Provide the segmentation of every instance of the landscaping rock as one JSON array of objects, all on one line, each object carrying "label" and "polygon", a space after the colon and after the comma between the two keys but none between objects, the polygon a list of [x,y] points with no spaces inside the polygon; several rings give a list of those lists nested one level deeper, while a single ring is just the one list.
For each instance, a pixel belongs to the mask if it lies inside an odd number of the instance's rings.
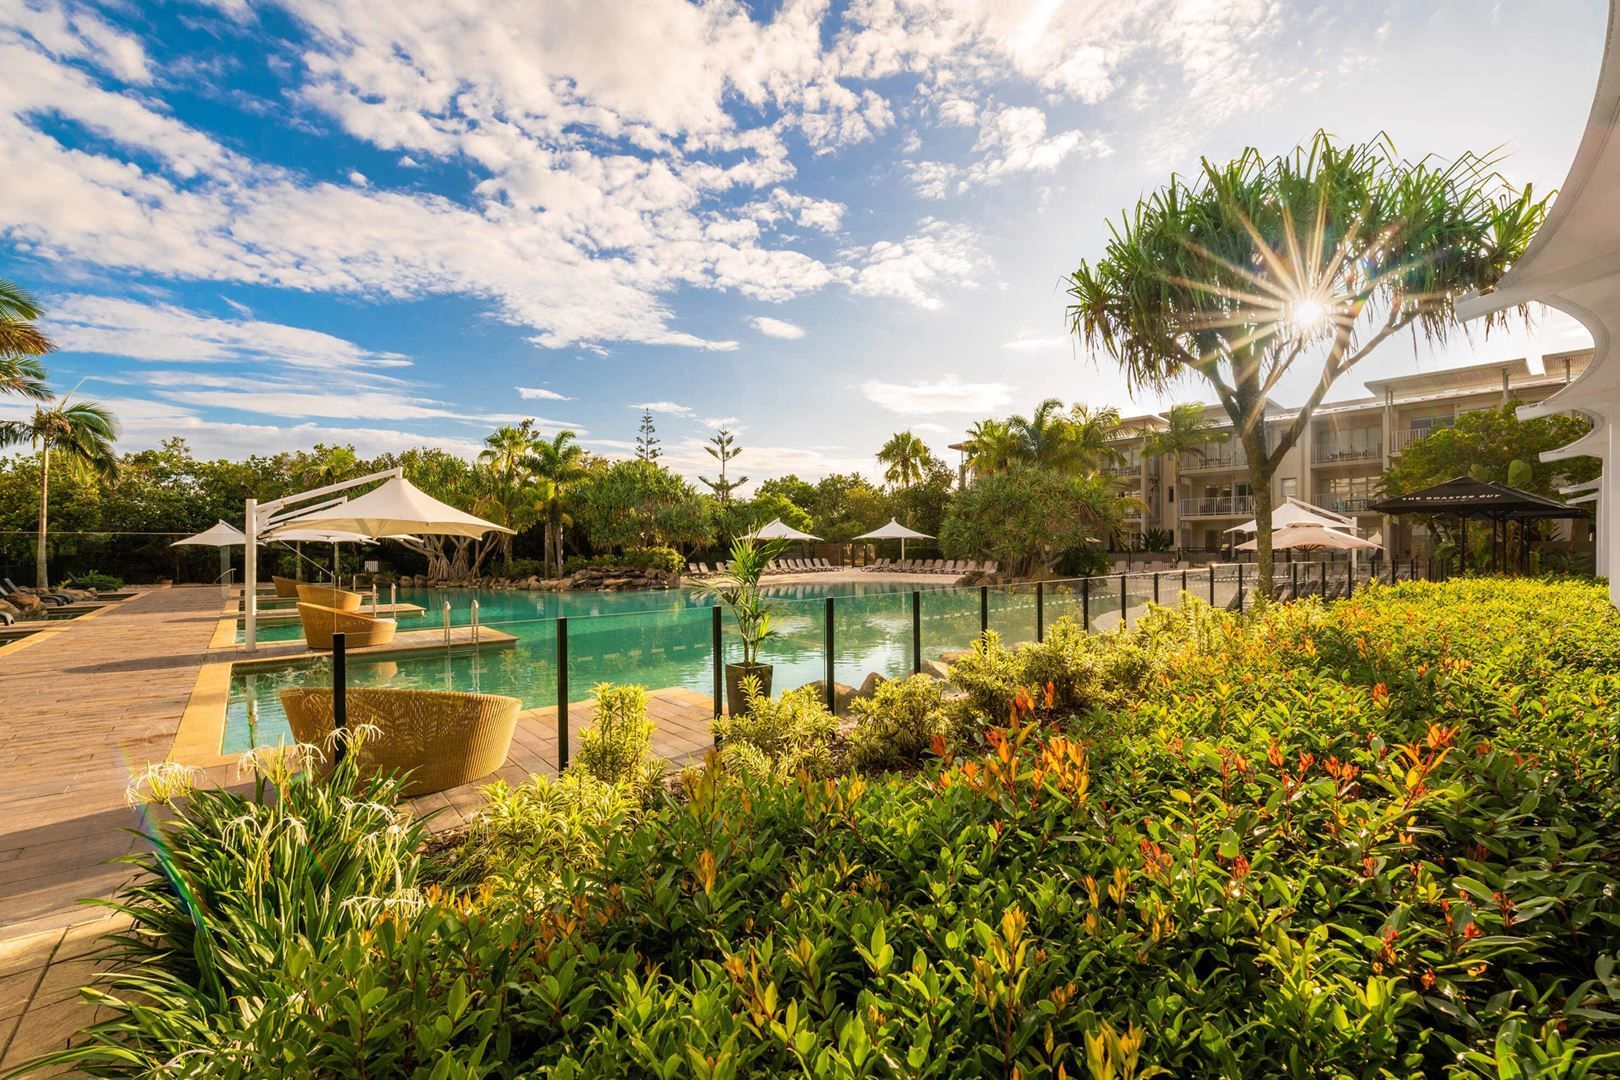
[{"label": "landscaping rock", "polygon": [[968,649],[946,651],[940,654],[939,661],[947,665],[957,662],[966,658],[971,655],[972,650]]},{"label": "landscaping rock", "polygon": [[881,685],[890,680],[875,671],[867,675],[855,696],[862,698],[870,698],[874,696]]},{"label": "landscaping rock", "polygon": [[41,613],[45,608],[44,602],[34,595],[30,593],[19,591],[8,596],[8,603],[22,615],[33,615]]},{"label": "landscaping rock", "polygon": [[[833,686],[835,706],[834,711],[835,715],[842,716],[848,712],[849,705],[859,694],[855,687],[840,683],[834,682]],[[826,680],[817,680],[803,685],[800,689],[812,689],[819,701],[826,702]]]},{"label": "landscaping rock", "polygon": [[948,682],[950,678],[949,667],[946,663],[937,660],[925,659],[922,663],[921,673],[941,681]]}]

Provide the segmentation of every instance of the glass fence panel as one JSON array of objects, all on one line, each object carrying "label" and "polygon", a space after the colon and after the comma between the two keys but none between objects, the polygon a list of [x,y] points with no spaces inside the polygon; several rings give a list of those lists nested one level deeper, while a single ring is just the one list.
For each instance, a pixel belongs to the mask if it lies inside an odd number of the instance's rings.
[{"label": "glass fence panel", "polygon": [[1000,635],[1002,643],[1010,647],[1023,642],[1034,642],[1036,638],[1036,591],[1033,583],[991,587],[988,594],[989,608],[989,627]]},{"label": "glass fence panel", "polygon": [[839,597],[834,600],[834,634],[835,680],[858,689],[874,673],[886,679],[902,679],[912,674],[912,595],[908,592],[888,592]]},{"label": "glass fence panel", "polygon": [[1148,604],[1154,601],[1155,580],[1153,574],[1137,574],[1125,576],[1126,626],[1134,626],[1139,619],[1147,613]]},{"label": "glass fence panel", "polygon": [[[1219,608],[1236,610],[1238,603],[1239,585],[1238,576],[1239,572],[1236,565],[1221,565],[1213,568],[1213,585],[1212,594],[1208,599],[1212,605]],[[1249,580],[1249,571],[1246,567],[1244,573],[1246,588]],[[1210,571],[1206,571],[1207,579]]]},{"label": "glass fence panel", "polygon": [[939,660],[942,654],[971,647],[978,638],[980,631],[980,593],[977,588],[936,590],[924,592],[921,597],[922,653],[924,660]]},{"label": "glass fence panel", "polygon": [[[654,692],[676,688],[712,696],[713,686],[712,645],[712,617],[707,610],[694,608],[659,610],[567,618],[568,697],[571,703],[591,699],[593,687],[601,683],[638,684]],[[534,665],[539,672],[550,671],[552,688],[547,704],[555,703],[556,621],[540,624],[551,626],[549,661]]]},{"label": "glass fence panel", "polygon": [[1087,587],[1082,579],[1061,579],[1044,583],[1044,621],[1047,632],[1059,621],[1065,618],[1073,619],[1077,623],[1083,623],[1085,616],[1084,594]]}]

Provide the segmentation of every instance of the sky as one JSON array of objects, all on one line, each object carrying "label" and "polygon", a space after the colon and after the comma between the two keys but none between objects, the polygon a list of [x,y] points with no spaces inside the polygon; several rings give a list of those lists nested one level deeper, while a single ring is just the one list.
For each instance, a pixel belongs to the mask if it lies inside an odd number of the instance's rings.
[{"label": "sky", "polygon": [[[666,462],[687,475],[713,472],[702,442],[728,425],[745,451],[732,468],[752,478],[874,469],[873,454],[891,432],[910,428],[943,455],[976,418],[1026,411],[1046,396],[1143,412],[1168,402],[1131,399],[1116,369],[1065,335],[1065,275],[1103,253],[1110,221],[1170,177],[1250,146],[1280,154],[1322,129],[1345,141],[1386,133],[1408,158],[1498,149],[1507,179],[1549,190],[1561,182],[1586,121],[1605,34],[1602,0],[1306,2],[1302,0],[618,0],[132,0],[103,4],[0,0],[0,275],[34,291],[61,350],[48,361],[54,383],[107,403],[122,420],[125,450],[183,435],[198,454],[227,457],[348,442],[367,455],[430,443],[470,455],[492,426],[534,416],[545,433],[570,428],[593,453],[630,453],[643,408],[653,411]],[[1340,382],[1334,397],[1357,396],[1363,379],[1574,348],[1588,342],[1570,320],[1546,315],[1529,327],[1429,345],[1392,341]]]}]

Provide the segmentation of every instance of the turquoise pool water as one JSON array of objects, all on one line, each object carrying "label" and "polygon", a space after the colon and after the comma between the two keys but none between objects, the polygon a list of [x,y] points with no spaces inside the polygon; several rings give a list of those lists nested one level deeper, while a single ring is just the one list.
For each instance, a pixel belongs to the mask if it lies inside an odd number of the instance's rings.
[{"label": "turquoise pool water", "polygon": [[[402,629],[442,626],[442,602],[449,601],[454,625],[467,623],[472,599],[479,600],[481,624],[517,637],[515,646],[451,652],[447,650],[390,660],[349,662],[349,684],[486,692],[518,696],[527,708],[553,705],[556,697],[556,618],[568,618],[570,701],[585,700],[598,682],[638,683],[653,689],[679,686],[705,693],[712,692],[712,598],[695,589],[658,592],[616,593],[475,592],[468,590],[401,590],[398,600],[428,607],[426,616],[400,622]],[[921,591],[921,648],[925,658],[970,645],[980,629],[979,590],[889,582],[783,585],[772,590],[782,610],[778,633],[762,647],[762,659],[774,665],[774,691],[790,689],[825,677],[826,599],[833,596],[835,681],[858,686],[870,672],[898,678],[911,672],[913,637],[911,591]],[[223,750],[232,753],[290,737],[278,696],[280,689],[305,684],[330,685],[330,663],[322,662],[233,677]],[[1035,599],[1032,585],[989,590],[990,626],[1011,641],[1034,639]],[[1044,611],[1048,622],[1080,611],[1080,595],[1069,587],[1048,584]],[[727,661],[741,656],[730,614],[723,616],[723,649]],[[1119,608],[1118,594],[1097,594],[1089,599],[1094,619]],[[265,628],[264,637],[297,638],[295,626]],[[1151,598],[1132,581],[1131,611]]]}]

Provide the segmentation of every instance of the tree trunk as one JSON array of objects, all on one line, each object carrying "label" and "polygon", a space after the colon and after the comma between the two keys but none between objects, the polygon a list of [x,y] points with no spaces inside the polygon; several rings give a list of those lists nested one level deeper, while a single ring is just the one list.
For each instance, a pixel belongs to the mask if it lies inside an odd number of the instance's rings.
[{"label": "tree trunk", "polygon": [[48,589],[47,548],[48,486],[50,453],[49,447],[41,449],[41,464],[38,527],[36,547],[36,589]]},{"label": "tree trunk", "polygon": [[1254,607],[1262,607],[1272,599],[1274,587],[1274,575],[1272,537],[1272,518],[1273,506],[1271,488],[1272,470],[1265,460],[1265,451],[1262,447],[1245,447],[1250,456],[1250,475],[1253,491],[1257,549],[1256,553],[1257,579],[1254,594]]}]

